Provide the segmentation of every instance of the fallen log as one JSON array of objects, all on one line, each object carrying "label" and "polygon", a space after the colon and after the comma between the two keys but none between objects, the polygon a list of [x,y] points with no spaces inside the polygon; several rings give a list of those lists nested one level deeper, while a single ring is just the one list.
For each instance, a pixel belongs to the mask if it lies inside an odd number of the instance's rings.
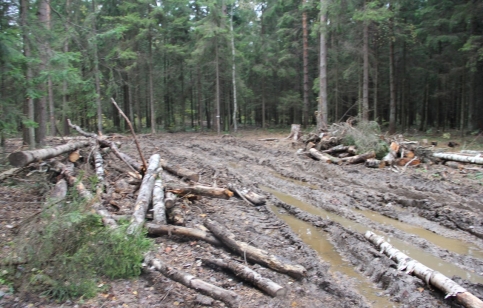
[{"label": "fallen log", "polygon": [[384,168],[385,164],[385,162],[377,159],[369,158],[371,159],[367,159],[364,164],[366,167],[373,168]]},{"label": "fallen log", "polygon": [[165,194],[165,198],[164,201],[166,209],[170,209],[174,207],[176,203],[177,195],[171,192],[167,191]]},{"label": "fallen log", "polygon": [[176,235],[190,237],[198,240],[202,240],[206,242],[215,246],[222,246],[222,243],[216,238],[212,235],[202,230],[191,228],[179,226],[165,225],[161,225],[149,223],[145,225],[147,226],[148,234],[152,236],[159,235]]},{"label": "fallen log", "polygon": [[12,168],[8,170],[1,173],[0,176],[0,181],[5,179],[9,177],[14,175],[22,169],[20,168]]},{"label": "fallen log", "polygon": [[239,303],[239,298],[238,294],[232,291],[221,288],[206,282],[193,276],[190,274],[179,271],[172,267],[168,266],[150,254],[145,257],[145,263],[152,267],[168,278],[181,284],[189,288],[193,289],[213,298],[222,301],[231,307],[238,307]]},{"label": "fallen log", "polygon": [[377,247],[381,249],[381,253],[385,253],[389,258],[395,260],[398,264],[398,270],[404,270],[408,274],[412,273],[417,277],[421,279],[442,291],[446,294],[445,299],[453,295],[459,303],[468,308],[483,308],[483,302],[458,284],[442,274],[429,268],[408,256],[395,248],[387,242],[381,237],[368,230],[365,234],[365,238],[367,239]]},{"label": "fallen log", "polygon": [[341,138],[335,137],[327,137],[329,138],[323,137],[323,139],[318,142],[316,146],[316,149],[320,151],[329,149],[340,144],[341,142]]},{"label": "fallen log", "polygon": [[354,156],[344,158],[340,159],[342,163],[343,162],[349,164],[353,164],[362,163],[371,158],[375,158],[375,152],[373,151],[371,151],[366,153]]},{"label": "fallen log", "polygon": [[338,145],[327,150],[325,150],[320,152],[328,154],[333,154],[345,152],[349,153],[351,155],[356,155],[356,153],[357,151],[355,146],[350,146]]},{"label": "fallen log", "polygon": [[158,173],[157,177],[154,184],[153,193],[152,200],[153,198],[153,222],[157,224],[161,224],[163,225],[167,224],[166,213],[166,208],[164,200],[164,190],[160,173]]},{"label": "fallen log", "polygon": [[255,247],[243,242],[235,240],[235,235],[227,230],[226,228],[219,225],[207,218],[204,223],[207,228],[222,242],[231,249],[250,260],[268,267],[276,271],[290,275],[294,278],[299,279],[306,275],[306,269],[300,265],[294,265],[284,262],[278,257],[264,250]]},{"label": "fallen log", "polygon": [[309,154],[314,158],[317,160],[328,163],[338,163],[340,160],[337,158],[330,156],[319,151],[315,148],[311,148],[310,150],[309,148]]},{"label": "fallen log", "polygon": [[228,199],[234,195],[233,192],[227,189],[223,188],[211,187],[198,185],[196,186],[189,186],[183,187],[168,185],[166,189],[170,192],[174,193],[178,195],[194,194],[203,196],[207,196],[217,198]]},{"label": "fallen log", "polygon": [[235,185],[230,183],[228,186],[229,189],[234,192],[241,198],[250,205],[261,205],[265,204],[266,200],[265,197],[258,194],[250,190],[244,189],[238,189]]},{"label": "fallen log", "polygon": [[167,171],[182,178],[185,178],[190,180],[194,182],[198,182],[199,180],[199,174],[183,167],[179,165],[173,164],[170,163],[164,160],[161,160],[161,166]]},{"label": "fallen log", "polygon": [[281,286],[269,279],[261,276],[261,275],[248,267],[242,265],[232,260],[228,259],[210,259],[202,258],[201,261],[205,264],[214,265],[224,269],[228,269],[233,272],[236,276],[241,278],[249,282],[268,294],[273,297],[282,296],[287,295],[287,290]]},{"label": "fallen log", "polygon": [[106,183],[104,179],[104,174],[103,159],[101,154],[97,146],[94,146],[93,155],[94,163],[96,172],[97,180],[98,178],[98,183],[96,189],[96,194],[98,195],[103,193],[106,185]]},{"label": "fallen log", "polygon": [[139,231],[145,223],[145,219],[148,207],[152,199],[154,184],[157,175],[159,174],[160,168],[159,169],[160,156],[159,154],[155,154],[150,157],[148,167],[142,181],[141,186],[139,190],[138,196],[135,204],[131,222],[127,230],[127,234],[133,234]]},{"label": "fallen log", "polygon": [[184,225],[185,217],[185,213],[183,209],[184,205],[183,203],[179,202],[178,202],[171,208],[167,210],[167,219],[170,224],[179,225],[177,226]]},{"label": "fallen log", "polygon": [[89,145],[89,141],[80,141],[78,142],[66,144],[51,148],[40,149],[36,150],[15,152],[9,155],[8,159],[11,165],[15,167],[22,167],[28,164],[36,161],[45,160],[76,149],[87,146]]},{"label": "fallen log", "polygon": [[473,156],[469,156],[461,154],[453,153],[433,153],[433,156],[440,159],[456,161],[469,163],[478,164],[483,164],[483,157],[478,154],[479,155]]}]

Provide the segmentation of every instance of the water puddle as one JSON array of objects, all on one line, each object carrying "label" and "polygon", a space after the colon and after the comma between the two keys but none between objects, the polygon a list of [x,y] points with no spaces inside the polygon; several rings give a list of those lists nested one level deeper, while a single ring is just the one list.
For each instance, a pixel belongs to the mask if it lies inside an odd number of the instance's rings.
[{"label": "water puddle", "polygon": [[271,175],[273,175],[273,176],[298,185],[308,187],[312,189],[319,189],[319,187],[313,184],[312,184],[298,180],[293,179],[282,175],[274,171],[270,171]]},{"label": "water puddle", "polygon": [[[453,276],[458,276],[473,282],[476,283],[483,283],[483,277],[473,273],[464,270],[450,263],[428,253],[416,247],[396,238],[389,236],[378,231],[371,230],[379,235],[384,236],[385,240],[404,253],[425,265],[440,272],[450,278]],[[296,207],[308,213],[337,222],[347,228],[364,234],[368,229],[366,226],[342,217],[302,201],[292,196],[272,189],[264,186],[259,186],[260,189],[275,196],[281,201]]]},{"label": "water puddle", "polygon": [[399,307],[394,303],[389,301],[389,299],[385,297],[376,295],[381,292],[381,290],[374,288],[361,273],[357,272],[351,264],[343,260],[337,252],[332,244],[324,233],[312,225],[297,218],[289,214],[282,214],[276,206],[272,205],[270,206],[272,210],[279,218],[285,221],[296,234],[308,245],[317,252],[322,259],[331,265],[330,271],[338,271],[356,280],[356,287],[360,294],[364,296],[371,304],[372,307],[376,308]]},{"label": "water puddle", "polygon": [[441,235],[432,232],[424,228],[408,224],[382,215],[374,211],[366,210],[359,210],[355,209],[354,211],[361,214],[370,219],[381,224],[388,225],[411,234],[415,234],[442,248],[459,254],[472,256],[476,258],[483,259],[483,252],[474,245],[452,238],[447,238]]}]

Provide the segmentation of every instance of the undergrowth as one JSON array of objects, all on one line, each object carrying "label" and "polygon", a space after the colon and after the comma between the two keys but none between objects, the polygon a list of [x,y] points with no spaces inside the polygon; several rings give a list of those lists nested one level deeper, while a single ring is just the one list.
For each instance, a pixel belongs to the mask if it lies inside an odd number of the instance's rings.
[{"label": "undergrowth", "polygon": [[98,286],[103,279],[129,278],[139,275],[144,254],[151,246],[151,241],[142,233],[131,235],[126,234],[127,225],[122,225],[116,229],[105,228],[102,222],[101,217],[90,210],[90,206],[75,196],[70,201],[56,204],[45,210],[35,219],[22,226],[14,243],[13,253],[10,257],[10,263],[2,262],[2,272],[14,285],[15,289],[34,291],[62,301],[71,298],[92,297],[100,290]]}]

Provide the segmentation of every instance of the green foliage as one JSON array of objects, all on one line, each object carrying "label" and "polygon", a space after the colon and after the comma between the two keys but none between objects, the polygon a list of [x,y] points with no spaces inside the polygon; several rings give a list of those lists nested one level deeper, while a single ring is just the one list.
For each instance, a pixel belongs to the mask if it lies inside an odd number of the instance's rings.
[{"label": "green foliage", "polygon": [[379,138],[381,132],[379,126],[377,122],[371,121],[360,121],[355,128],[349,126],[345,127],[344,131],[343,140],[343,144],[348,145],[355,145],[359,154],[365,153],[373,150],[376,154],[376,158],[380,159],[386,155],[389,149],[387,143]]},{"label": "green foliage", "polygon": [[28,288],[59,300],[78,297],[92,297],[99,291],[98,284],[104,276],[111,279],[136,277],[140,274],[143,255],[151,246],[151,241],[142,233],[127,236],[126,232],[127,224],[115,229],[106,228],[102,223],[101,217],[89,211],[87,203],[73,201],[55,205],[43,212],[38,219],[30,223],[21,230],[23,235],[15,243],[14,256],[28,262],[20,268],[10,268],[12,278],[19,287]]}]

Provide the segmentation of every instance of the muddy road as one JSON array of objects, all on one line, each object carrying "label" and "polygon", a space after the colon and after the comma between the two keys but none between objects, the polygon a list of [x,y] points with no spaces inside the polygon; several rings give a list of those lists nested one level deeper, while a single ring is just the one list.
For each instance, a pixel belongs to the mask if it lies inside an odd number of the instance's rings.
[{"label": "muddy road", "polygon": [[[203,197],[184,206],[185,226],[197,228],[207,216],[236,234],[237,239],[271,252],[290,262],[303,265],[307,270],[307,277],[301,281],[248,262],[250,267],[288,289],[288,295],[281,298],[272,298],[227,272],[200,264],[200,258],[216,258],[227,256],[243,262],[243,258],[224,248],[176,236],[156,238],[156,253],[161,260],[211,283],[237,292],[242,298],[241,307],[460,307],[452,298],[444,299],[444,294],[434,289],[418,278],[397,270],[397,265],[363,237],[368,230],[382,236],[395,247],[413,258],[453,279],[483,300],[483,170],[479,167],[464,171],[450,169],[441,165],[423,165],[406,169],[403,173],[396,173],[388,169],[372,169],[359,165],[329,165],[296,153],[301,144],[294,144],[281,136],[241,133],[236,136],[181,133],[139,137],[146,157],[158,152],[165,159],[200,173],[199,183],[212,186],[225,187],[229,184],[251,189],[267,197],[265,206],[252,207],[239,198],[224,200]],[[79,307],[118,307],[124,305],[131,307],[224,307],[224,303],[212,300],[156,274],[146,274],[134,281],[113,281],[109,291],[87,301],[70,303]],[[27,299],[13,295],[0,300],[0,304],[22,307],[21,303],[38,303],[47,307],[56,306],[45,299]],[[135,145],[125,137],[122,150],[135,157]],[[129,213],[131,204],[128,198],[118,210],[119,214]],[[180,181],[166,174],[163,179],[167,183]],[[259,141],[265,137],[279,138],[273,141]]]}]

